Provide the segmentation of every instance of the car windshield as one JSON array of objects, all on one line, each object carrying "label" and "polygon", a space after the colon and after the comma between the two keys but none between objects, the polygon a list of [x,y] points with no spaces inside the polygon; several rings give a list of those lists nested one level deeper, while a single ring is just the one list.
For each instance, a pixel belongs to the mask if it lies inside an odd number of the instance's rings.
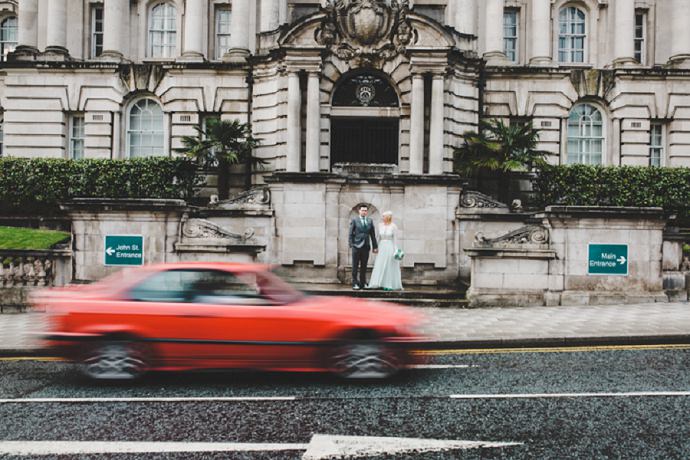
[{"label": "car windshield", "polygon": [[277,304],[288,304],[297,301],[303,297],[302,293],[281,279],[277,276],[270,272],[245,272],[236,274],[239,279],[250,285],[256,286],[257,292],[262,296]]}]

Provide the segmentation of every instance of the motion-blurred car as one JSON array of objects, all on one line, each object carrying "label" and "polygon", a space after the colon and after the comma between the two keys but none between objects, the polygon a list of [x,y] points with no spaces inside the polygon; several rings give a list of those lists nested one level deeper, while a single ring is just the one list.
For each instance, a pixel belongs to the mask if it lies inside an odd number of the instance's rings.
[{"label": "motion-blurred car", "polygon": [[421,339],[414,331],[420,319],[419,315],[403,307],[353,298],[308,296],[290,286],[262,265],[227,263],[175,263],[149,266],[122,271],[93,284],[44,290],[33,297],[34,305],[45,306],[50,318],[46,344],[54,353],[77,363],[84,374],[96,380],[126,380],[138,378],[146,371],[233,368],[289,371],[328,371],[346,378],[387,378],[412,361],[411,347]]}]

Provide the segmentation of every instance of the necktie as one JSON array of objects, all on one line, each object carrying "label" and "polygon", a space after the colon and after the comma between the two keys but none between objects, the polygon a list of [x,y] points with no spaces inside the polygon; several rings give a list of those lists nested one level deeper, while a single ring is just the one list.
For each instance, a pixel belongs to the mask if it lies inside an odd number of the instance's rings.
[{"label": "necktie", "polygon": [[366,226],[366,222],[365,218],[361,218],[362,226],[366,227],[364,226]]}]

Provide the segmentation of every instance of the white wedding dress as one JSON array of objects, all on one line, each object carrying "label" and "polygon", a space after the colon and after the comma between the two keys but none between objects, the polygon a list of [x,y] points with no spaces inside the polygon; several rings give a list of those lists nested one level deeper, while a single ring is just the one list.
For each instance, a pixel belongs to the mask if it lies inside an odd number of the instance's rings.
[{"label": "white wedding dress", "polygon": [[387,225],[381,222],[378,227],[379,240],[378,245],[378,253],[376,256],[369,284],[369,288],[376,289],[399,290],[403,290],[401,279],[400,261],[393,257],[397,248],[397,243],[396,239],[397,227],[394,223]]}]

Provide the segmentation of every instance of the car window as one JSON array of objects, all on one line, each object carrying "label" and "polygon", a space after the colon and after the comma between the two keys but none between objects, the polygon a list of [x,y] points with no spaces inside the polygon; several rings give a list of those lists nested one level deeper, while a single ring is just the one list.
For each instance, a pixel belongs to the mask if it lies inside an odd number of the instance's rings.
[{"label": "car window", "polygon": [[204,275],[200,272],[195,270],[169,270],[153,274],[146,278],[133,288],[130,292],[130,298],[134,300],[153,302],[188,302],[192,286]]},{"label": "car window", "polygon": [[206,271],[191,285],[191,301],[197,303],[252,305],[270,304],[269,300],[261,295],[255,280],[249,277],[239,277],[232,273],[223,271]]}]

